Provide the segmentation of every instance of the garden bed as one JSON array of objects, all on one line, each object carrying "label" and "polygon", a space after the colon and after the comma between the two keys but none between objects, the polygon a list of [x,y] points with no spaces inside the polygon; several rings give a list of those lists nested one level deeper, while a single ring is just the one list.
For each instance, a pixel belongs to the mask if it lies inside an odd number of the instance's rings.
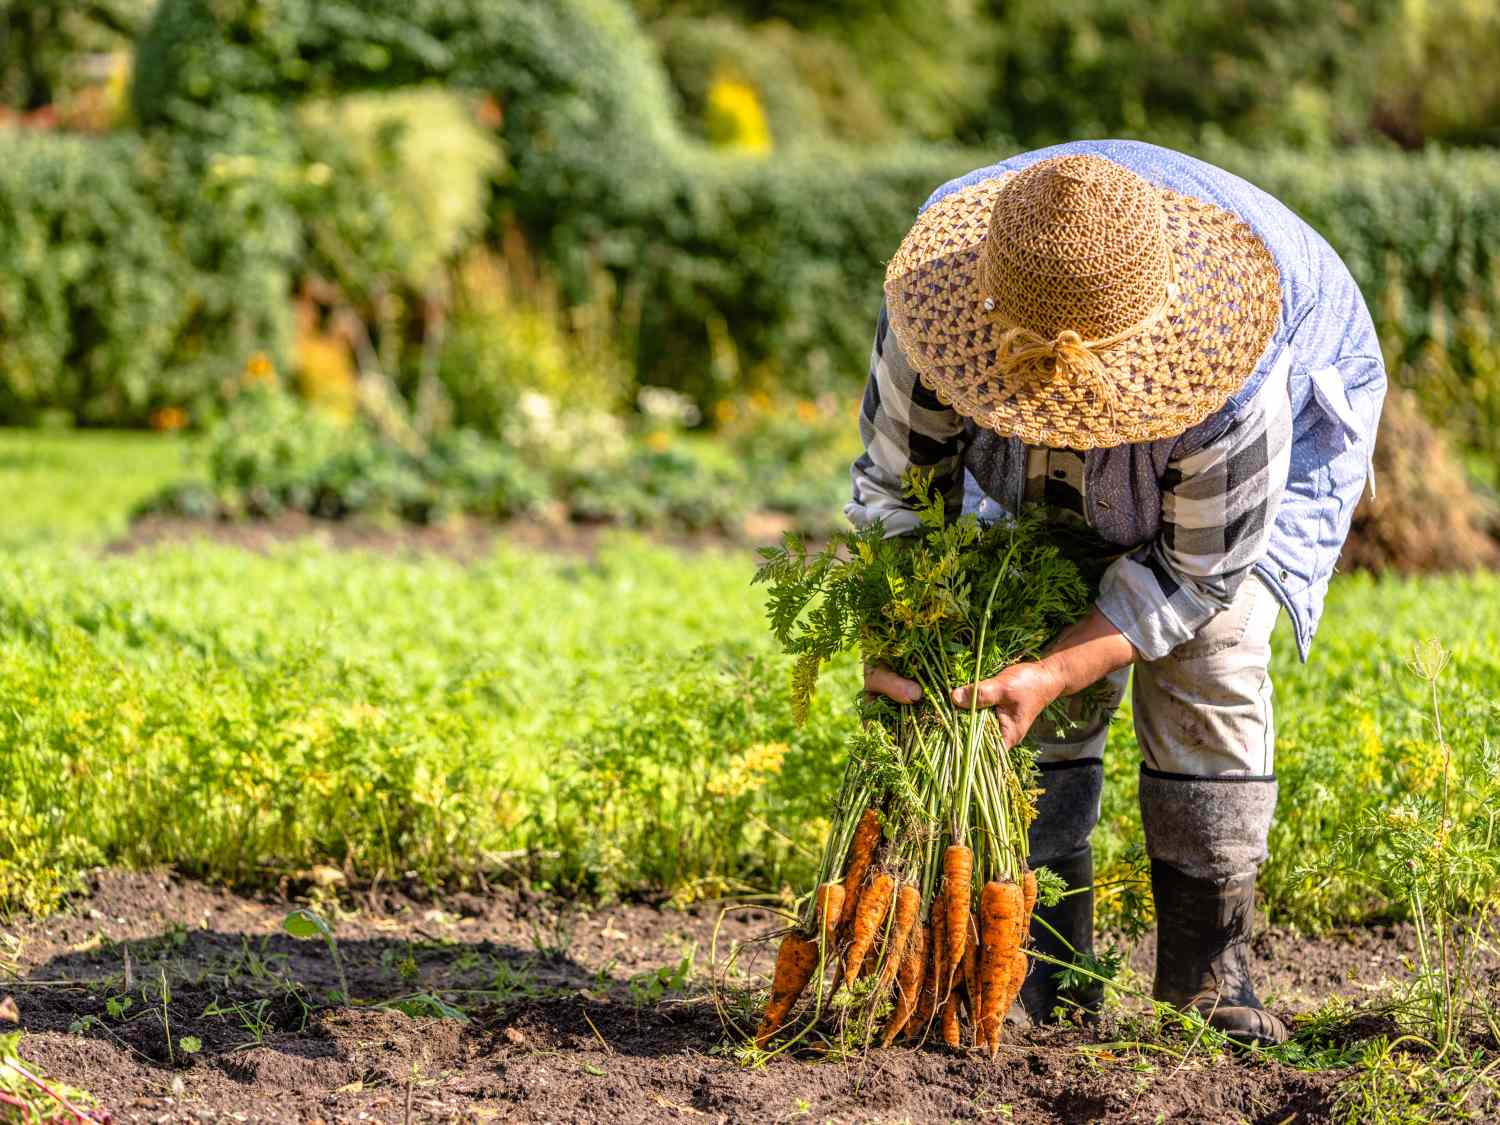
[{"label": "garden bed", "polygon": [[[1010,1030],[996,1062],[933,1048],[879,1052],[851,1063],[777,1057],[763,1071],[739,1066],[708,988],[709,951],[720,912],[708,906],[681,912],[634,904],[559,918],[557,901],[506,890],[441,899],[381,887],[342,896],[349,910],[334,927],[356,1006],[325,1005],[339,978],[322,942],[294,941],[280,926],[292,903],[275,896],[247,898],[163,873],[101,872],[62,913],[12,930],[18,945],[4,952],[25,1031],[22,1052],[58,1078],[91,1091],[121,1122],[242,1121],[561,1121],[609,1117],[612,1121],[936,1119],[1043,1121],[1319,1121],[1330,1116],[1343,1070],[1300,1070],[1279,1062],[1190,1053],[1186,1061],[1121,1044],[1133,1035],[1117,1016],[1090,1030]],[[1257,969],[1273,1007],[1284,1014],[1307,1010],[1334,993],[1357,998],[1402,974],[1412,935],[1402,928],[1372,928],[1312,938],[1271,930],[1255,943]],[[772,915],[753,907],[724,918],[717,948],[772,929]],[[418,1017],[371,1002],[426,994],[438,996],[466,1016]],[[169,1059],[158,1008],[161,979],[170,986],[171,1035],[198,1039],[200,1050]],[[128,950],[134,1002],[118,1019],[107,1010],[107,996],[121,996]],[[1149,972],[1150,939],[1134,952],[1133,967]],[[768,971],[769,956],[760,956],[751,970]],[[689,949],[692,973],[677,977]],[[736,987],[763,984],[753,973]]]},{"label": "garden bed", "polygon": [[[567,555],[594,557],[603,538],[627,530],[611,523],[580,523],[563,520],[498,520],[464,517],[443,524],[422,525],[351,520],[324,520],[296,512],[285,512],[274,518],[251,520],[201,520],[162,514],[145,515],[133,521],[127,531],[107,545],[111,554],[130,554],[164,545],[209,541],[263,553],[279,545],[310,539],[336,549],[369,551],[385,555],[436,554],[466,562],[487,556],[498,540],[519,547]],[[775,513],[754,513],[746,518],[742,537],[732,537],[717,531],[685,532],[653,531],[651,541],[681,549],[742,548],[747,544],[775,540],[786,527],[785,518]]]}]

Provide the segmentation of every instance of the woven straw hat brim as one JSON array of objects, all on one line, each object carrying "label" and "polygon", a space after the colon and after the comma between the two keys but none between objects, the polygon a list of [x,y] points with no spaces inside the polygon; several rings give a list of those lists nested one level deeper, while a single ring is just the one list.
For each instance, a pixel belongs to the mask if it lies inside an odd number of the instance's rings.
[{"label": "woven straw hat brim", "polygon": [[1113,410],[1092,387],[1072,385],[1061,377],[1047,382],[1007,381],[997,373],[997,344],[1009,326],[985,308],[977,274],[995,199],[1013,173],[952,193],[922,213],[886,269],[885,294],[891,326],[911,366],[941,401],[990,430],[1037,445],[1084,450],[1175,437],[1215,413],[1255,370],[1273,336],[1281,308],[1280,274],[1273,257],[1256,233],[1238,217],[1212,204],[1159,188],[1179,292],[1162,316],[1145,331],[1098,353],[1116,393]]}]

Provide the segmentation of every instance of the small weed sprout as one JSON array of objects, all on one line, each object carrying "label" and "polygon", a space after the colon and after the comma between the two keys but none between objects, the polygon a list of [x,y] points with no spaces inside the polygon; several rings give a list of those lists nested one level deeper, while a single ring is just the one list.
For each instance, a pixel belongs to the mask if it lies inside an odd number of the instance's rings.
[{"label": "small weed sprout", "polygon": [[291,912],[283,919],[283,927],[288,934],[299,939],[322,937],[328,949],[338,975],[341,990],[339,1000],[347,1004],[352,998],[345,971],[335,938],[330,928],[320,915],[311,910],[303,908]]},{"label": "small weed sprout", "polygon": [[636,974],[628,979],[627,984],[632,1003],[638,1008],[655,1007],[670,993],[684,990],[690,978],[696,955],[696,944],[686,950],[677,965],[666,965]]}]

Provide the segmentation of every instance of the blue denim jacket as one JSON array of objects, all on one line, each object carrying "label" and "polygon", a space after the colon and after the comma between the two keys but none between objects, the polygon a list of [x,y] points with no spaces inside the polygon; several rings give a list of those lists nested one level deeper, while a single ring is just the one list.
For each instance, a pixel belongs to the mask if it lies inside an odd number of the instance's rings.
[{"label": "blue denim jacket", "polygon": [[[1237,215],[1257,232],[1279,265],[1283,294],[1280,323],[1256,370],[1223,409],[1195,428],[1195,439],[1212,441],[1255,394],[1284,351],[1290,354],[1288,381],[1294,422],[1289,479],[1265,556],[1254,568],[1288,611],[1304,661],[1323,608],[1327,587],[1368,475],[1387,378],[1372,320],[1352,275],[1327,242],[1283,204],[1239,177],[1185,154],[1141,142],[1106,140],[1074,142],[1021,154],[945,184],[930,197],[923,209],[951,192],[1055,156],[1087,152],[1111,159],[1159,186],[1213,203]],[[1160,526],[1162,472],[1178,438],[1088,451],[1085,465],[1089,522],[1105,539],[1127,546],[1152,541]],[[1021,441],[976,428],[965,453],[966,467],[982,489],[990,482],[1024,480],[1025,450]],[[1010,498],[993,496],[1003,506]]]}]

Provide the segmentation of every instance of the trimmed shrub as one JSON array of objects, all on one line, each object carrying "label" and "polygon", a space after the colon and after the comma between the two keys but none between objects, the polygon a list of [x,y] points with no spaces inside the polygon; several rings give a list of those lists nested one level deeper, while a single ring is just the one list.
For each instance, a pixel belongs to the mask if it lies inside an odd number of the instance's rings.
[{"label": "trimmed shrub", "polygon": [[348,293],[363,293],[375,282],[421,290],[438,282],[440,269],[463,253],[486,228],[490,181],[500,168],[499,151],[489,133],[478,125],[460,97],[431,86],[400,91],[367,93],[306,103],[297,114],[301,143],[321,189],[304,210],[315,270],[334,280]]},{"label": "trimmed shrub", "polygon": [[47,414],[89,424],[144,424],[154,407],[200,403],[217,397],[219,384],[257,350],[282,351],[288,339],[287,272],[297,238],[283,206],[266,195],[256,175],[227,170],[210,176],[185,168],[181,151],[125,135],[100,139],[0,129],[0,337],[0,422],[31,422]]},{"label": "trimmed shrub", "polygon": [[97,140],[0,129],[0,324],[0,419],[32,422],[41,411],[63,409],[93,420],[132,412],[143,418],[152,401],[159,371],[169,363],[176,335],[187,314],[178,300],[191,266],[174,247],[169,228],[145,190],[148,156],[142,145],[130,138]]}]

